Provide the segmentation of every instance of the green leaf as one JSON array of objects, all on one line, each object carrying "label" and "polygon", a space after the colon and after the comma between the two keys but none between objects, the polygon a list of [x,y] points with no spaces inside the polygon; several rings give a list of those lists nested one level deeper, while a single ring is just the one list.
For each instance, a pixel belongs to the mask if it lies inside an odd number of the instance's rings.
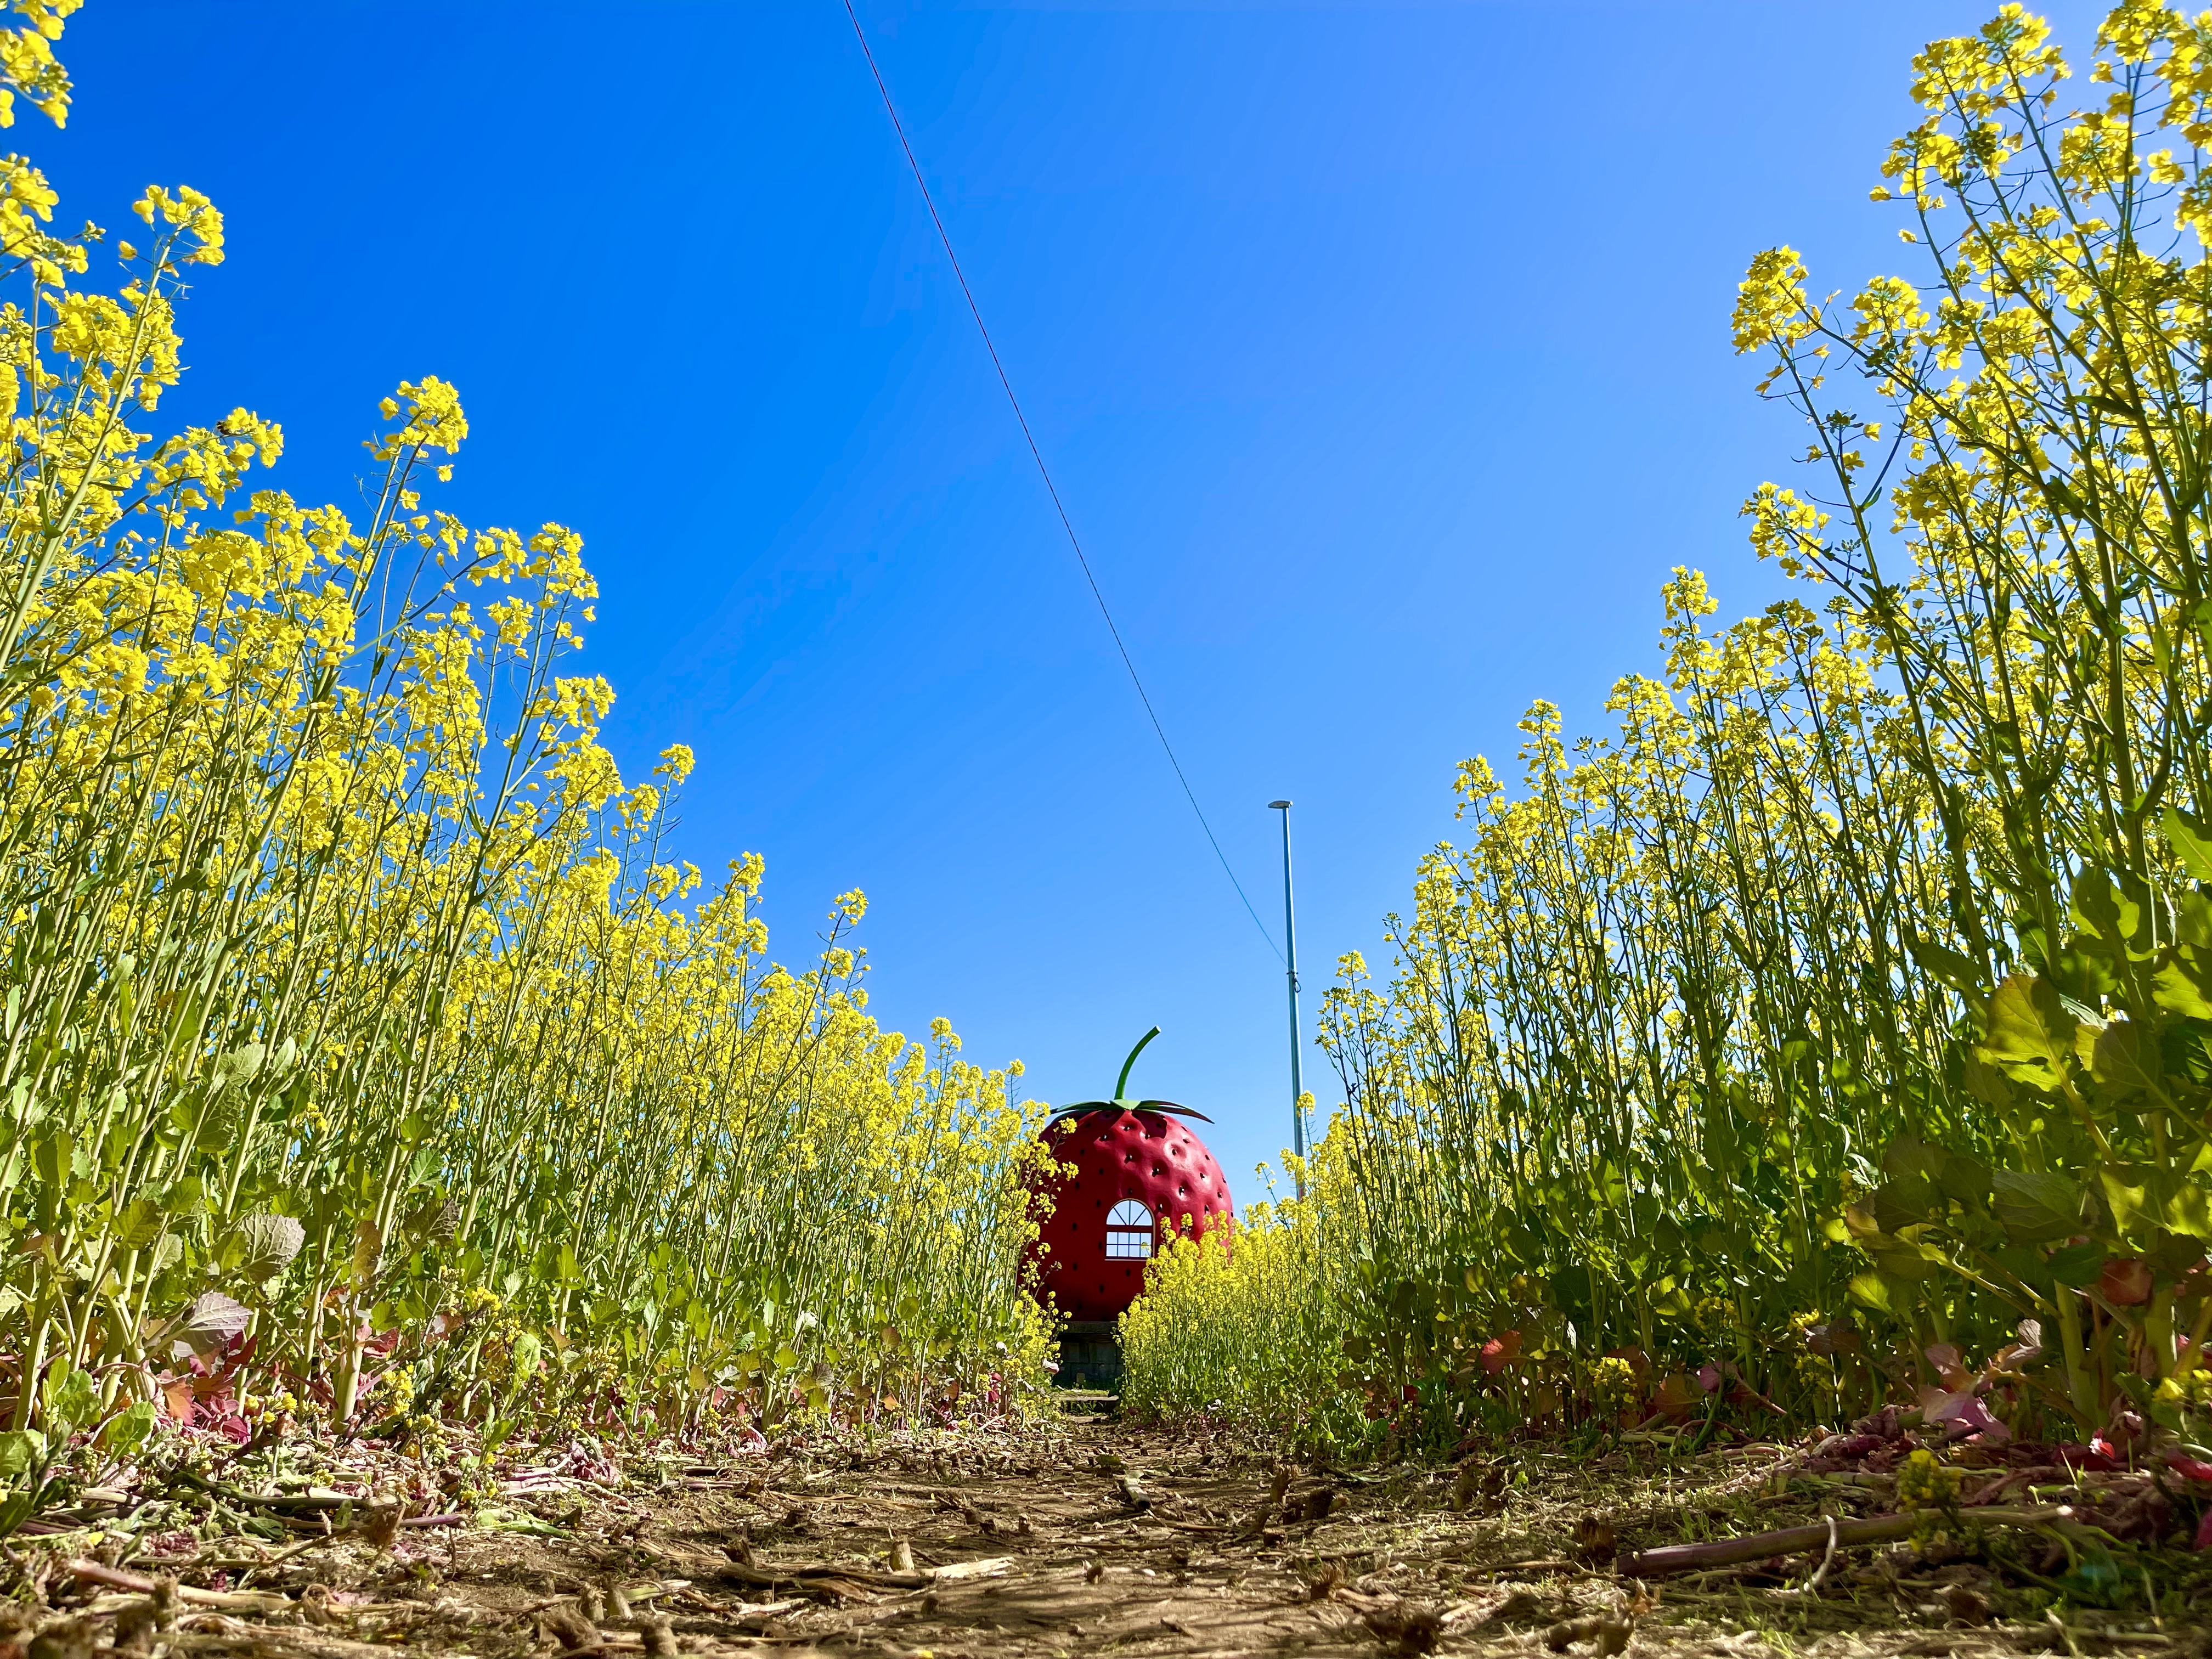
[{"label": "green leaf", "polygon": [[460,1208],[455,1201],[434,1192],[406,1218],[404,1225],[410,1238],[418,1244],[442,1244],[451,1242],[456,1234],[460,1217]]},{"label": "green leaf", "polygon": [[1978,1011],[1985,1000],[1981,988],[1984,979],[1984,972],[1966,957],[1914,933],[1907,932],[1905,941],[1909,952],[1922,969],[1930,975],[1966,998]]},{"label": "green leaf", "polygon": [[234,1049],[219,1065],[219,1073],[228,1084],[242,1084],[250,1081],[258,1074],[266,1055],[265,1045],[256,1042],[248,1042]]},{"label": "green leaf", "polygon": [[2012,1242],[2021,1244],[2044,1243],[2079,1232],[2084,1194],[2078,1184],[2060,1175],[2045,1172],[2024,1172],[2000,1170],[1992,1174],[1992,1212]]},{"label": "green leaf", "polygon": [[2127,944],[2141,921],[2140,908],[2115,889],[2109,873],[2101,869],[2085,868],[2075,880],[2071,896],[2069,913],[2104,949],[2100,953],[2117,958],[2124,956]]},{"label": "green leaf", "polygon": [[38,1430],[0,1431],[0,1477],[12,1480],[25,1474],[46,1455],[46,1437]]},{"label": "green leaf", "polygon": [[2106,1247],[2094,1239],[2082,1244],[2067,1247],[2054,1253],[2045,1269],[2048,1276],[2060,1285],[2077,1288],[2086,1287],[2098,1283],[2106,1257]]},{"label": "green leaf", "polygon": [[1934,1173],[1936,1185],[1944,1196],[1966,1206],[1986,1206],[1991,1194],[1991,1172],[1989,1166],[1978,1159],[1960,1154],[1942,1152],[1940,1169]]},{"label": "green leaf", "polygon": [[2107,1088],[2129,1092],[2155,1089],[2162,1074],[2155,1040],[2147,1035],[2144,1028],[2130,1020],[2115,1019],[2097,1034],[2090,1059],[2092,1077]]},{"label": "green leaf", "polygon": [[363,1217],[356,1222],[349,1265],[351,1280],[356,1287],[366,1287],[373,1281],[381,1261],[384,1241],[380,1229],[373,1218]]},{"label": "green leaf", "polygon": [[2107,1165],[2099,1170],[2100,1186],[2118,1233],[2145,1254],[2157,1255],[2162,1241],[2181,1263],[2177,1273],[2202,1255],[2201,1243],[2183,1244],[2173,1234],[2195,1242],[2212,1239],[2212,1190],[2186,1171],[2159,1165]]},{"label": "green leaf", "polygon": [[159,1206],[148,1198],[142,1197],[131,1201],[117,1218],[113,1231],[118,1242],[126,1249],[143,1249],[160,1236],[163,1220],[163,1212]]},{"label": "green leaf", "polygon": [[2005,979],[1990,1001],[1989,1036],[1976,1054],[2013,1079],[2039,1088],[2054,1088],[2069,1074],[2074,1059],[2075,1022],[2056,987],[2040,975],[2011,975]]},{"label": "green leaf", "polygon": [[262,1212],[244,1218],[238,1224],[237,1234],[244,1250],[238,1271],[247,1280],[258,1285],[283,1272],[298,1254],[304,1243],[305,1228],[295,1217]]},{"label": "green leaf", "polygon": [[1942,1154],[1913,1135],[1905,1134],[1895,1137],[1885,1146],[1880,1159],[1881,1168],[1887,1175],[1900,1178],[1932,1176],[1940,1166]]},{"label": "green leaf", "polygon": [[252,1320],[251,1311],[234,1299],[217,1291],[209,1291],[199,1295],[178,1322],[175,1337],[204,1359],[223,1352],[232,1340],[243,1334]]},{"label": "green leaf", "polygon": [[64,1437],[92,1422],[99,1412],[98,1390],[90,1375],[81,1369],[73,1369],[48,1381],[44,1401],[45,1420],[54,1435]]},{"label": "green leaf", "polygon": [[2153,1000],[2157,1006],[2191,1019],[2212,1019],[2212,998],[2208,998],[2198,975],[2191,971],[2197,956],[2193,950],[2176,951],[2159,969],[2153,978]]},{"label": "green leaf", "polygon": [[2161,812],[2160,827],[2165,841],[2184,868],[2199,881],[2212,882],[2212,834],[2201,820],[2169,804]]},{"label": "green leaf", "polygon": [[1849,1284],[1850,1297],[1870,1309],[1886,1314],[1893,1313],[1890,1287],[1879,1272],[1867,1272],[1853,1276]]},{"label": "green leaf", "polygon": [[1970,1096],[2000,1110],[2008,1110],[2014,1105],[2016,1097],[2004,1074],[1995,1066],[1970,1053],[1965,1062],[1962,1072],[1962,1081]]},{"label": "green leaf", "polygon": [[1550,1287],[1555,1304],[1559,1310],[1571,1315],[1590,1306],[1593,1294],[1593,1279],[1589,1266],[1582,1263],[1571,1263],[1557,1270],[1552,1277]]},{"label": "green leaf", "polygon": [[101,1450],[112,1455],[127,1455],[143,1444],[153,1431],[157,1419],[156,1408],[152,1401],[142,1401],[111,1418],[99,1431],[96,1442]]},{"label": "green leaf", "polygon": [[2167,1230],[2201,1241],[2212,1241],[2212,1190],[2184,1176],[2161,1205],[2161,1217]]},{"label": "green leaf", "polygon": [[59,1187],[69,1178],[73,1166],[74,1139],[66,1129],[57,1127],[38,1139],[33,1149],[32,1163],[38,1177],[50,1186]]},{"label": "green leaf", "polygon": [[2100,1183],[2118,1232],[2122,1237],[2140,1239],[2143,1234],[2159,1225],[2159,1217],[2152,1193],[2152,1184],[2143,1171],[2131,1168],[2107,1165],[2099,1169]]},{"label": "green leaf", "polygon": [[1884,1232],[1895,1234],[1910,1225],[1927,1222],[1941,1205],[1935,1186],[1923,1175],[1911,1174],[1887,1182],[1873,1194],[1873,1209],[1877,1224]]},{"label": "green leaf", "polygon": [[1942,1255],[1931,1248],[1902,1240],[1886,1243],[1871,1243],[1865,1248],[1885,1279],[1914,1284],[1935,1277],[1944,1263]]}]

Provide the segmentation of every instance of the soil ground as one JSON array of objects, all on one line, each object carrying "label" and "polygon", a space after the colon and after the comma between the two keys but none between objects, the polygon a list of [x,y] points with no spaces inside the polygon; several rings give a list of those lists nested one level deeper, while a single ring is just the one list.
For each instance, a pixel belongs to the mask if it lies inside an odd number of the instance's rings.
[{"label": "soil ground", "polygon": [[[85,1659],[106,1650],[367,1659],[376,1654],[665,1654],[1060,1659],[1062,1656],[1507,1654],[1669,1659],[1674,1656],[1996,1656],[2029,1652],[2212,1656],[2212,1577],[2187,1553],[2120,1553],[2121,1578],[2098,1609],[2056,1597],[1975,1540],[1850,1550],[1820,1552],[1646,1583],[1617,1575],[1614,1551],[1763,1531],[1826,1511],[1844,1516],[1890,1507],[1876,1477],[1795,1478],[1775,1445],[1711,1453],[1666,1468],[1522,1451],[1485,1464],[1455,1484],[1452,1469],[1293,1470],[1261,1452],[1089,1417],[1010,1437],[923,1437],[871,1449],[782,1449],[719,1464],[631,1468],[617,1482],[526,1472],[506,1484],[496,1524],[410,1526],[280,1546],[248,1536],[91,1540],[17,1539],[40,1602],[0,1634],[0,1659]],[[173,1612],[154,1607],[179,1581]]]}]

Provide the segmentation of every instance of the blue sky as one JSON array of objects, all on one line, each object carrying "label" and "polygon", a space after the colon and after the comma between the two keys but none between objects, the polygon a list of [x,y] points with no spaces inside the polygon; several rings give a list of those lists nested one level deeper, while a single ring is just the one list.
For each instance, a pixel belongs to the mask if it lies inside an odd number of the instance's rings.
[{"label": "blue sky", "polygon": [[[288,429],[281,480],[300,496],[349,502],[374,400],[400,379],[435,373],[460,386],[474,431],[445,503],[473,522],[576,526],[605,595],[584,660],[619,689],[610,740],[634,777],[672,740],[696,749],[682,851],[712,872],[745,848],[765,855],[778,954],[799,957],[835,893],[865,889],[875,1012],[909,1032],[947,1015],[979,1060],[1025,1060],[1030,1091],[1055,1102],[1105,1091],[1134,1037],[1163,1025],[1133,1085],[1204,1109],[1240,1201],[1289,1134],[1282,970],[1222,875],[1160,754],[1032,470],[836,0],[407,4],[90,0],[62,42],[80,92],[65,135],[27,113],[9,137],[63,191],[62,218],[116,224],[149,179],[206,189],[228,216],[230,254],[190,302],[181,417],[246,404]],[[1727,344],[1732,286],[1754,250],[1789,240],[1829,288],[1908,265],[1891,214],[1866,202],[1920,42],[1978,26],[1996,0],[1814,4],[984,7],[862,0],[861,13],[981,302],[1129,645],[1231,860],[1279,934],[1275,796],[1294,797],[1308,1014],[1342,951],[1370,956],[1424,850],[1452,835],[1450,779],[1468,754],[1510,762],[1518,715],[1544,696],[1586,727],[1615,676],[1653,663],[1660,581],[1678,562],[1705,568],[1730,616],[1779,591],[1746,550],[1735,509],[1799,441]],[[2100,12],[2069,4],[2049,14],[2080,54]]]}]

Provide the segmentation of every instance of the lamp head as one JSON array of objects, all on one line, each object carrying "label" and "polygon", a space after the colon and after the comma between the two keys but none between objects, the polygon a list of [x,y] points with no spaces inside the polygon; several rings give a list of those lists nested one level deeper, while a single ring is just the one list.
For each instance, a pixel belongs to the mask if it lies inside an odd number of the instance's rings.
[{"label": "lamp head", "polygon": [[1268,804],[1271,810],[1279,810],[1288,809],[1293,805],[1290,799],[1276,799]]}]

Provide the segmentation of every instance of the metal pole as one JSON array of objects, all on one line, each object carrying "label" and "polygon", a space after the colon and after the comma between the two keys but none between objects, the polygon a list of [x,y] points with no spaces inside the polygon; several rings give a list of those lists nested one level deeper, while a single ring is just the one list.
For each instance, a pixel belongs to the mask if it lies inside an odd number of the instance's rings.
[{"label": "metal pole", "polygon": [[[1270,802],[1270,808],[1282,812],[1283,856],[1293,1138],[1293,1150],[1302,1164],[1308,1152],[1305,1116],[1303,1106],[1300,999],[1296,951],[1291,849],[1288,814],[1292,803],[1286,799]],[[1304,1198],[1303,1170],[1297,1180],[1297,1196]]]}]

